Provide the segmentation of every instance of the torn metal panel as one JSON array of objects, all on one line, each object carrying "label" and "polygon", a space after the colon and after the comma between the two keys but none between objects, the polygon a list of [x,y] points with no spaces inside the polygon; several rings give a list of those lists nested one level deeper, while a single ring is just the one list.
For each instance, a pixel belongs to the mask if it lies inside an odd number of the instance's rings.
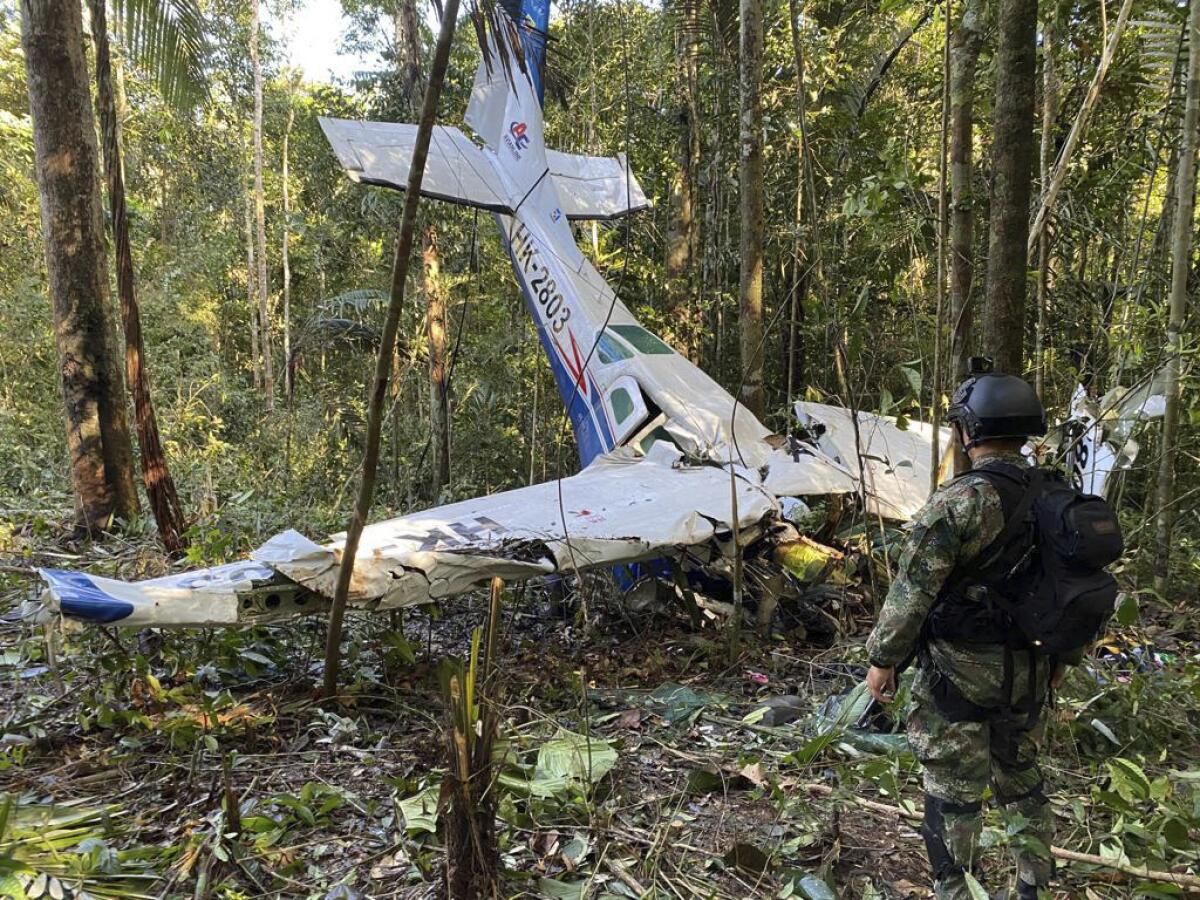
[{"label": "torn metal panel", "polygon": [[[892,419],[867,412],[858,412],[858,438],[850,410],[801,400],[794,405],[798,420],[815,435],[818,448],[858,485],[860,477],[858,454],[861,446],[862,473],[868,510],[884,517],[901,520],[911,518],[927,502],[930,492],[930,426],[912,422],[907,430],[900,430]],[[942,427],[940,439],[942,447],[949,447],[950,430]]]},{"label": "torn metal panel", "polygon": [[773,451],[767,459],[765,476],[763,480],[764,487],[773,494],[780,497],[850,493],[857,492],[857,481],[839,464],[834,463],[824,456],[816,455],[802,445],[794,449],[780,448]]}]

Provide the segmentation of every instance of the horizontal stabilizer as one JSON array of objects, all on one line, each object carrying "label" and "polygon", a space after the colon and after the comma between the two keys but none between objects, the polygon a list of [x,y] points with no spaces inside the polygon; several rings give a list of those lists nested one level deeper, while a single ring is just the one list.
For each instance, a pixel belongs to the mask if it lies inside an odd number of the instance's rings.
[{"label": "horizontal stabilizer", "polygon": [[[337,157],[352,179],[362,183],[404,190],[407,185],[411,160],[415,145],[417,125],[348,120],[320,117],[319,122]],[[422,196],[511,215],[511,209],[492,167],[481,149],[457,128],[437,126],[432,135],[422,185]]]},{"label": "horizontal stabilizer", "polygon": [[560,198],[562,211],[570,219],[608,219],[649,208],[650,204],[637,181],[630,171],[624,155],[615,158],[568,154],[548,150],[546,154],[548,166]]}]

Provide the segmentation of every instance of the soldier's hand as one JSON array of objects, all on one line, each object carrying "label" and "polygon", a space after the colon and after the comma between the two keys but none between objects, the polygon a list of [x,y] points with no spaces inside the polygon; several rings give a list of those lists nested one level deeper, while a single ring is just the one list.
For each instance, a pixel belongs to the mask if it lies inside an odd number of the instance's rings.
[{"label": "soldier's hand", "polygon": [[866,677],[867,688],[872,697],[883,704],[891,703],[894,698],[896,686],[895,668],[871,666]]}]

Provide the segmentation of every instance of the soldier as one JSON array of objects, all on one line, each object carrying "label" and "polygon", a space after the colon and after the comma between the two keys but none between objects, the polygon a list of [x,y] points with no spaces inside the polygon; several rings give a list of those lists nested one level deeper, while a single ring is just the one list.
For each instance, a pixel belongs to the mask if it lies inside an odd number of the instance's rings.
[{"label": "soldier", "polygon": [[1005,533],[1031,470],[1020,451],[1029,436],[1046,434],[1044,409],[1032,388],[1019,377],[990,372],[990,365],[973,361],[972,374],[955,392],[947,418],[972,462],[972,471],[940,488],[917,516],[899,563],[899,569],[867,645],[871,665],[866,684],[874,698],[887,704],[894,696],[897,669],[917,659],[907,731],[911,747],[924,768],[924,837],[934,877],[937,898],[970,898],[964,873],[976,866],[982,825],[981,800],[990,782],[994,801],[1021,812],[1027,823],[1018,839],[1018,898],[1036,898],[1052,877],[1052,821],[1037,760],[1043,729],[1041,713],[1047,695],[1062,679],[1065,661],[1009,640],[993,604],[985,602],[987,586],[979,584],[980,560]]}]

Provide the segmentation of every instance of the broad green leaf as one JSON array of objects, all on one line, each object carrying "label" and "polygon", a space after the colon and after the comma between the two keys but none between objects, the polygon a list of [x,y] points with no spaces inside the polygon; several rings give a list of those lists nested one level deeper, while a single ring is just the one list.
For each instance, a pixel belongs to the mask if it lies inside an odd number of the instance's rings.
[{"label": "broad green leaf", "polygon": [[964,874],[967,888],[972,900],[990,900],[988,893],[974,876],[969,871]]},{"label": "broad green leaf", "polygon": [[605,741],[587,737],[561,729],[557,736],[543,743],[539,749],[536,763],[531,773],[523,774],[503,773],[498,780],[501,785],[511,790],[541,798],[560,796],[574,786],[584,786],[596,783],[616,765],[618,753]]},{"label": "broad green leaf", "polygon": [[668,724],[674,724],[687,719],[704,707],[715,704],[719,701],[715,695],[705,692],[699,692],[690,687],[673,683],[665,683],[656,688],[649,696],[650,700],[666,707],[663,716]]},{"label": "broad green leaf", "polygon": [[541,877],[538,882],[538,892],[540,896],[562,900],[583,900],[585,893],[590,881],[585,880],[569,883],[546,877]]},{"label": "broad green leaf", "polygon": [[1127,759],[1118,757],[1105,763],[1111,775],[1113,789],[1124,799],[1129,802],[1143,801],[1150,797],[1151,787],[1149,780],[1139,765]]},{"label": "broad green leaf", "polygon": [[618,758],[616,750],[606,741],[588,737],[564,730],[553,739],[545,743],[539,748],[536,773],[542,773],[551,778],[569,778],[593,782],[598,781],[614,767]]},{"label": "broad green leaf", "polygon": [[1135,624],[1138,618],[1139,605],[1136,593],[1130,592],[1123,592],[1119,595],[1116,611],[1116,619],[1119,624],[1127,626]]},{"label": "broad green leaf", "polygon": [[1193,848],[1188,825],[1184,820],[1176,817],[1169,817],[1163,825],[1162,830],[1162,835],[1170,846],[1179,850],[1185,850]]},{"label": "broad green leaf", "polygon": [[6,897],[12,900],[26,900],[27,896],[25,889],[20,880],[11,874],[0,874],[0,897]]},{"label": "broad green leaf", "polygon": [[436,834],[439,811],[438,807],[441,790],[440,782],[430,785],[420,792],[399,802],[399,807],[404,817],[406,831],[411,835],[422,833]]}]

